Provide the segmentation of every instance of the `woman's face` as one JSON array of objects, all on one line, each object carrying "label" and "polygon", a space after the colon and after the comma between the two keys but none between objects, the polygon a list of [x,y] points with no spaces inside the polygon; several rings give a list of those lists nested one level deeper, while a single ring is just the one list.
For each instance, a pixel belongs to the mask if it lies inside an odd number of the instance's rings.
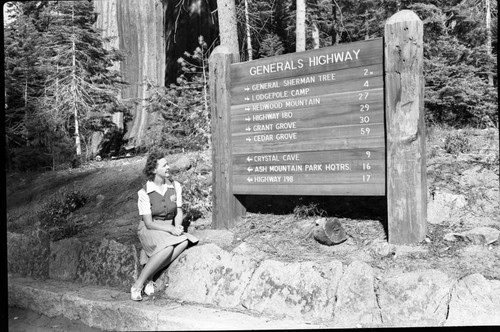
[{"label": "woman's face", "polygon": [[157,161],[157,166],[155,170],[155,174],[160,177],[163,178],[165,178],[169,176],[170,174],[169,169],[170,171],[170,167],[169,167],[166,159],[164,158],[162,158]]}]

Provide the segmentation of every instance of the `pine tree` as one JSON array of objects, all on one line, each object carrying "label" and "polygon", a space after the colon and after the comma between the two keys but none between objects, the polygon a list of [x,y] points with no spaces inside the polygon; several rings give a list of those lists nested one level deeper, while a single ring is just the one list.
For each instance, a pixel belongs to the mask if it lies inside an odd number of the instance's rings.
[{"label": "pine tree", "polygon": [[35,5],[31,2],[13,2],[5,4],[9,18],[8,22],[4,27],[4,49],[5,117],[5,137],[7,170],[12,167],[11,152],[25,146],[39,145],[39,141],[43,141],[43,128],[34,124],[36,120],[37,97],[43,84],[42,72],[37,64],[39,54],[37,46],[40,36],[35,20],[33,19],[43,7]]},{"label": "pine tree", "polygon": [[43,20],[50,22],[43,35],[44,41],[42,48],[43,55],[41,64],[47,70],[44,91],[40,99],[40,110],[52,125],[54,129],[62,129],[74,136],[76,155],[80,156],[82,152],[81,137],[89,137],[94,130],[111,125],[111,116],[113,112],[119,110],[121,106],[117,97],[118,89],[122,83],[117,72],[112,72],[108,68],[112,66],[112,62],[120,59],[119,53],[105,50],[102,39],[92,26],[95,20],[92,3],[85,1],[71,1],[69,2],[52,2],[43,13]]}]

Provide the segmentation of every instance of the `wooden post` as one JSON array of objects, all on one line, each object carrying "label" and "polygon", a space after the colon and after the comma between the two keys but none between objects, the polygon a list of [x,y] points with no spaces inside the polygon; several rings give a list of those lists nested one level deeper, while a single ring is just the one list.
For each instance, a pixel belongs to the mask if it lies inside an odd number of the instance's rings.
[{"label": "wooden post", "polygon": [[388,234],[390,243],[397,244],[413,244],[422,241],[426,236],[427,195],[426,172],[425,133],[424,106],[423,47],[423,23],[415,13],[409,10],[402,10],[388,19],[385,25],[385,51],[385,85],[386,89],[385,100],[387,165]]},{"label": "wooden post", "polygon": [[241,203],[237,200],[233,194],[231,173],[232,169],[231,148],[231,124],[230,109],[231,105],[230,86],[230,66],[233,61],[234,56],[227,46],[219,46],[214,49],[209,59],[209,80],[211,104],[212,150],[212,171],[213,175],[212,194],[213,201],[212,206],[212,228],[217,229],[229,228],[233,226],[236,218],[245,214],[245,209]]}]

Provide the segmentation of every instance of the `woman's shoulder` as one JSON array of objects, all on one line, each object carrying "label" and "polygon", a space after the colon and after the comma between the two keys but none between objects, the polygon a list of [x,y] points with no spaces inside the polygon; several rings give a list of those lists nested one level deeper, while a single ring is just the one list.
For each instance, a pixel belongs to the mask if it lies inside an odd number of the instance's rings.
[{"label": "woman's shoulder", "polygon": [[143,183],[141,187],[138,191],[139,195],[141,193],[147,194],[147,183],[151,181],[146,181],[148,182]]}]

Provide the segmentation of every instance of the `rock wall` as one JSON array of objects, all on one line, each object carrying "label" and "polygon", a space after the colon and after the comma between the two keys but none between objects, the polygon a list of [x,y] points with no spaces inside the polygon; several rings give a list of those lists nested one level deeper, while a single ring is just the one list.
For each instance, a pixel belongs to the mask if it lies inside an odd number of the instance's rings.
[{"label": "rock wall", "polygon": [[[168,285],[157,291],[172,299],[216,306],[237,311],[245,311],[280,317],[288,316],[312,322],[328,322],[332,326],[345,328],[362,327],[391,327],[489,325],[500,325],[500,280],[486,280],[481,274],[473,274],[457,280],[438,270],[426,270],[411,272],[395,272],[376,278],[372,267],[363,262],[355,261],[346,266],[335,260],[316,262],[284,262],[266,258],[253,247],[251,256],[239,246],[230,251],[207,241],[213,234],[199,231],[200,244],[185,251],[160,277],[156,284]],[[95,243],[82,243],[77,238],[51,242],[43,231],[27,235],[8,233],[8,272],[35,278],[48,278],[86,284],[121,287],[126,293],[140,271],[137,247],[106,239]],[[220,245],[229,248],[230,237],[216,238]],[[42,312],[49,312],[58,308],[41,308]]]}]

